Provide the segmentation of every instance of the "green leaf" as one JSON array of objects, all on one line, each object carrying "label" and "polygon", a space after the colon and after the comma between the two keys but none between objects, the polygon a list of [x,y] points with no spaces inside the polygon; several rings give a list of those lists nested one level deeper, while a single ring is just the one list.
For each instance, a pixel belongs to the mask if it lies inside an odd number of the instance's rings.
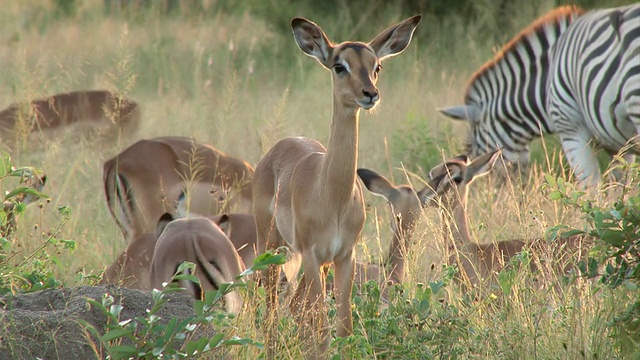
[{"label": "green leaf", "polygon": [[105,333],[101,338],[104,342],[107,342],[124,337],[126,337],[132,333],[132,331],[128,329],[115,329]]},{"label": "green leaf", "polygon": [[275,255],[270,252],[265,252],[254,259],[253,265],[250,267],[255,271],[259,271],[264,270],[270,265],[281,265],[286,263],[286,256],[283,254],[279,254]]},{"label": "green leaf", "polygon": [[556,201],[562,199],[563,195],[559,190],[554,190],[549,193],[549,199],[553,201]]},{"label": "green leaf", "polygon": [[135,347],[130,345],[118,345],[107,348],[112,358],[112,359],[116,360],[132,358],[136,358],[139,354],[139,350]]},{"label": "green leaf", "polygon": [[187,270],[191,270],[192,273],[195,270],[196,266],[195,264],[191,262],[186,261],[182,263],[181,263],[176,271],[176,273],[183,273]]},{"label": "green leaf", "polygon": [[123,310],[123,306],[116,304],[110,306],[109,311],[111,314],[112,315],[115,317],[119,316],[122,310]]},{"label": "green leaf", "polygon": [[177,275],[174,275],[172,279],[173,280],[178,281],[182,280],[184,281],[188,281],[192,282],[196,284],[200,284],[199,278],[193,275],[189,274],[181,274]]},{"label": "green leaf", "polygon": [[215,335],[208,341],[208,343],[211,349],[218,347],[222,342],[224,337],[224,334],[223,333],[219,333]]},{"label": "green leaf", "polygon": [[205,295],[204,304],[209,307],[218,302],[225,294],[221,290],[213,291],[214,290],[205,292]]}]

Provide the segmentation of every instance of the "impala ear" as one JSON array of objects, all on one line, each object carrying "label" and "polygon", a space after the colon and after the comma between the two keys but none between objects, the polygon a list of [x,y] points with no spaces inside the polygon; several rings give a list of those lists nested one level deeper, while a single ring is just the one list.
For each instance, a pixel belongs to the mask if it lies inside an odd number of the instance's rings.
[{"label": "impala ear", "polygon": [[186,206],[186,194],[184,190],[182,190],[175,204],[176,212],[179,218],[187,218],[188,216],[188,212]]},{"label": "impala ear", "polygon": [[357,173],[360,178],[369,191],[370,191],[374,194],[379,195],[384,197],[388,200],[392,199],[398,191],[394,185],[390,182],[383,176],[372,170],[366,169],[357,169]]},{"label": "impala ear", "polygon": [[421,15],[416,15],[397,24],[387,29],[382,32],[369,42],[369,46],[373,48],[380,61],[396,55],[400,53],[408,46],[411,41],[413,34],[421,19]]},{"label": "impala ear", "polygon": [[301,50],[306,54],[317,59],[321,64],[327,68],[331,68],[331,53],[333,49],[333,44],[329,39],[321,28],[316,24],[304,18],[297,17],[292,19],[291,24],[295,41]]},{"label": "impala ear", "polygon": [[229,236],[231,228],[231,226],[230,219],[228,214],[221,214],[216,222],[217,224],[226,235]]},{"label": "impala ear", "polygon": [[467,155],[466,154],[462,154],[454,157],[450,160],[448,161],[459,161],[465,164],[467,164],[469,163],[469,159]]},{"label": "impala ear", "polygon": [[470,183],[474,179],[478,177],[486,175],[494,166],[501,153],[500,149],[496,150],[496,151],[482,155],[475,159],[468,165],[467,172],[467,179]]},{"label": "impala ear", "polygon": [[156,236],[156,238],[159,238],[161,234],[162,234],[166,227],[171,221],[175,220],[174,216],[170,213],[167,212],[162,215],[161,216],[157,223],[155,232]]},{"label": "impala ear", "polygon": [[480,110],[477,106],[473,105],[459,105],[455,106],[446,108],[438,109],[442,114],[453,119],[460,120],[477,121],[480,117]]}]

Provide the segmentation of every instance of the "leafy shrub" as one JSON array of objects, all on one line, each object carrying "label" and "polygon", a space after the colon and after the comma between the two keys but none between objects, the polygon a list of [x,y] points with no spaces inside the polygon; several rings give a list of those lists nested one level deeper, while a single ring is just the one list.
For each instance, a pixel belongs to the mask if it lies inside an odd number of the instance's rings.
[{"label": "leafy shrub", "polygon": [[[37,170],[31,167],[14,167],[10,157],[7,153],[1,152],[0,157],[0,184],[4,184],[8,179],[19,179],[19,185],[14,189],[6,193],[3,198],[3,205],[0,210],[0,294],[30,292],[61,286],[60,282],[54,278],[53,272],[60,264],[59,259],[51,253],[59,253],[63,250],[70,251],[75,250],[75,242],[58,238],[61,229],[70,218],[70,208],[62,207],[58,209],[61,219],[53,228],[43,233],[43,240],[38,248],[30,253],[22,255],[22,251],[15,249],[15,234],[12,230],[13,222],[24,213],[26,204],[19,199],[25,196],[41,198],[49,198],[46,194],[41,193],[34,188],[23,186],[23,179],[37,175]],[[31,242],[36,243],[38,239],[30,239]]]},{"label": "leafy shrub", "polygon": [[354,335],[344,338],[337,338],[333,345],[337,350],[335,358],[406,358],[413,359],[436,358],[454,358],[465,352],[464,344],[470,335],[468,318],[460,308],[440,299],[443,290],[451,281],[455,273],[455,268],[446,266],[443,279],[425,284],[419,282],[411,291],[402,285],[393,285],[389,291],[388,301],[384,299],[377,282],[371,281],[365,283],[359,293],[355,293],[353,300],[356,309],[353,313],[354,317]]},{"label": "leafy shrub", "polygon": [[[183,290],[177,286],[176,280],[186,280],[199,283],[198,277],[182,274],[187,269],[193,270],[195,265],[186,261],[178,269],[170,282],[161,290],[154,289],[152,293],[153,305],[145,317],[137,317],[133,319],[121,319],[120,314],[123,308],[120,304],[115,304],[113,296],[106,296],[100,301],[88,299],[88,304],[100,310],[109,320],[103,334],[88,322],[82,321],[83,325],[94,337],[98,339],[109,355],[107,359],[143,359],[188,358],[198,357],[226,346],[238,345],[243,346],[252,345],[262,350],[263,344],[248,338],[233,337],[226,339],[225,331],[231,326],[229,321],[233,316],[221,310],[216,306],[226,293],[236,290],[247,290],[249,284],[242,280],[258,270],[263,270],[268,266],[274,264],[283,264],[286,257],[282,254],[274,255],[270,253],[265,253],[255,259],[251,267],[237,277],[235,282],[220,285],[218,291],[210,291],[205,294],[204,300],[196,300],[194,306],[195,314],[179,321],[174,317],[165,324],[161,323],[157,313],[167,301],[165,298],[167,294]],[[212,326],[218,332],[212,337],[198,336],[198,331],[207,326]]]},{"label": "leafy shrub", "polygon": [[545,186],[550,189],[549,197],[553,200],[561,202],[564,206],[579,210],[586,221],[586,229],[579,229],[560,224],[548,230],[552,237],[566,237],[578,234],[584,234],[596,239],[587,259],[579,263],[580,272],[584,277],[596,280],[612,289],[618,289],[629,294],[629,303],[609,320],[608,325],[612,328],[615,340],[623,353],[637,352],[640,345],[640,263],[640,204],[639,185],[640,167],[637,163],[627,167],[630,186],[622,186],[622,190],[613,203],[602,205],[590,198],[586,192],[578,189],[560,178],[556,179],[547,175]]}]

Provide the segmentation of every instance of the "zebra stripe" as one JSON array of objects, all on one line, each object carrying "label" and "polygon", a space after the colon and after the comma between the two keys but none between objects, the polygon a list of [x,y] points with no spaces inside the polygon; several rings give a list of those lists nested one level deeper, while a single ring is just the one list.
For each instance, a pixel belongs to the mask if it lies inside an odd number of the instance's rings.
[{"label": "zebra stripe", "polygon": [[501,147],[506,160],[528,164],[530,142],[541,134],[559,132],[567,159],[581,181],[599,179],[599,171],[593,149],[586,145],[590,142],[603,147],[612,153],[620,150],[628,140],[640,131],[640,77],[640,59],[638,52],[640,37],[640,4],[626,7],[585,13],[578,7],[562,7],[550,12],[519,33],[495,57],[480,68],[471,78],[465,94],[465,105],[440,110],[446,115],[453,118],[469,120],[468,152],[473,156],[479,156]]},{"label": "zebra stripe", "polygon": [[[626,7],[589,12],[577,20],[562,35],[552,50],[552,61],[548,85],[547,113],[549,121],[559,136],[568,161],[581,182],[596,184],[601,175],[592,143],[612,154],[617,153],[640,131],[640,59],[637,52],[640,47],[640,4]],[[640,145],[636,140],[635,148],[630,148],[632,152],[639,153]]]}]

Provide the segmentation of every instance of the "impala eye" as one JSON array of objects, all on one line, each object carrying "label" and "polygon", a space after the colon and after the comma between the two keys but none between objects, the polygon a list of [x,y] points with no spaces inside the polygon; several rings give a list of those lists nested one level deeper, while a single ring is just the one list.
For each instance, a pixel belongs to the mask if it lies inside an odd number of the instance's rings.
[{"label": "impala eye", "polygon": [[460,184],[462,182],[462,178],[459,176],[457,176],[453,178],[453,180],[456,184]]},{"label": "impala eye", "polygon": [[375,69],[374,72],[376,74],[377,74],[382,70],[382,66],[379,64],[378,64]]},{"label": "impala eye", "polygon": [[336,73],[336,74],[340,74],[346,71],[346,67],[340,64],[335,64],[333,67]]}]

